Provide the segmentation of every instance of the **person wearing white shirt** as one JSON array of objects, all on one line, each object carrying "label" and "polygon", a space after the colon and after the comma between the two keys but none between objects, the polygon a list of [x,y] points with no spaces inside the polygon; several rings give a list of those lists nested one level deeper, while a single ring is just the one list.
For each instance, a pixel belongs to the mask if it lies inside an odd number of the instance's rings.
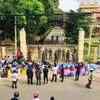
[{"label": "person wearing white shirt", "polygon": [[54,82],[53,81],[57,82],[57,79],[58,69],[56,64],[54,64],[54,67],[52,69],[53,73],[52,76],[52,80],[50,81]]},{"label": "person wearing white shirt", "polygon": [[18,75],[18,71],[17,73],[15,69],[12,74],[12,88],[17,88]]}]

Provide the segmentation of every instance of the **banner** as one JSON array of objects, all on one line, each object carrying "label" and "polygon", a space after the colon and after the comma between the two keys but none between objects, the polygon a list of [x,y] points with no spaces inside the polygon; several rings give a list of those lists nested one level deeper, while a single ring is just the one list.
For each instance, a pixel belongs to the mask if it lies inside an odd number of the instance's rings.
[{"label": "banner", "polygon": [[23,54],[24,58],[27,59],[27,48],[26,37],[26,33],[24,28],[23,27],[20,31],[20,49]]}]

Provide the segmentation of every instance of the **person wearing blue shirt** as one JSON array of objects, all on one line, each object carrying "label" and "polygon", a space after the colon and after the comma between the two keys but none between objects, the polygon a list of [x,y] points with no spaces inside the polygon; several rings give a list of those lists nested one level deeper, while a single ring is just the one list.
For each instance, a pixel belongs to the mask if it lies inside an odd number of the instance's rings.
[{"label": "person wearing blue shirt", "polygon": [[14,71],[18,72],[18,65],[17,61],[13,61],[12,64],[12,71]]},{"label": "person wearing blue shirt", "polygon": [[26,71],[27,75],[27,83],[29,84],[33,84],[33,65],[32,61],[28,61],[27,66],[27,73]]}]

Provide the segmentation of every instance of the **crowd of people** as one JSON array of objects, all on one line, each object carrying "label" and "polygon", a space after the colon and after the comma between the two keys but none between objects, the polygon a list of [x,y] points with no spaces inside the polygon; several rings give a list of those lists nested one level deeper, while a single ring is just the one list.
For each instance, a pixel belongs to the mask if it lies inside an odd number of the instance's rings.
[{"label": "crowd of people", "polygon": [[[72,75],[73,76],[75,81],[78,81],[81,73],[81,71],[84,67],[85,73],[88,69],[89,74],[88,83],[86,84],[86,88],[91,88],[91,86],[93,78],[93,73],[94,69],[92,67],[89,71],[88,68],[85,64],[81,62],[82,63],[77,63],[71,64],[73,63],[65,64],[56,64],[58,63],[51,64],[46,61],[42,61],[41,63],[37,63],[31,60],[25,60],[19,59],[21,60],[16,59],[16,57],[15,56],[11,57],[7,56],[9,57],[2,58],[0,61],[0,77],[6,77],[7,79],[8,75],[8,71],[10,71],[12,75],[11,77],[12,81],[12,88],[16,88],[15,89],[18,87],[18,83],[17,85],[19,78],[19,70],[21,73],[21,70],[26,69],[26,75],[25,75],[27,78],[27,84],[33,84],[34,80],[34,79],[33,75],[34,77],[35,75],[36,85],[42,85],[42,78],[43,80],[43,84],[48,84],[48,81],[52,82],[56,82],[60,79],[61,82],[65,82],[64,81],[66,74],[65,74],[67,71],[68,76],[70,75],[70,76]],[[19,94],[17,91],[15,94],[14,92],[14,97],[10,99],[13,100],[19,100],[18,97],[19,99]],[[34,93],[34,99],[32,100],[41,100],[38,98],[39,96],[38,94],[36,97]],[[49,74],[50,70],[52,72],[51,75],[53,77],[49,78]],[[51,97],[50,100],[54,100],[54,97]],[[70,68],[70,72],[68,71]],[[70,67],[67,66],[71,65],[70,66]],[[69,75],[68,73],[70,73]]]},{"label": "crowd of people", "polygon": [[[8,72],[9,70],[12,74],[12,88],[17,88],[17,85],[19,70],[21,71],[22,70],[25,68],[26,69],[27,83],[28,84],[33,84],[33,77],[35,74],[36,84],[37,85],[41,85],[41,80],[42,78],[45,85],[46,84],[47,84],[49,80],[49,71],[53,70],[52,71],[52,79],[49,81],[53,82],[53,81],[57,82],[58,72],[58,68],[56,63],[55,63],[52,65],[45,61],[44,61],[41,63],[35,63],[34,61],[30,60],[22,61],[24,60],[20,61],[15,58],[17,57],[9,58],[11,57],[6,57],[0,60],[0,73],[1,77],[8,77]],[[61,82],[65,81],[64,80],[64,70],[63,63],[60,68],[60,74]],[[43,78],[42,77],[43,75]]]},{"label": "crowd of people", "polygon": [[[18,73],[19,75],[19,69],[20,71],[24,69],[24,68],[26,69],[27,83],[28,84],[33,84],[33,76],[35,76],[36,81],[36,85],[41,85],[42,80],[43,78],[43,83],[46,84],[47,84],[49,80],[52,82],[54,81],[57,82],[58,78],[63,82],[64,80],[65,75],[66,77],[66,72],[68,76],[70,75],[71,77],[71,75],[75,77],[75,81],[78,81],[79,79],[80,73],[81,75],[81,70],[84,69],[84,74],[88,69],[86,65],[82,63],[66,64],[55,64],[57,63],[51,64],[46,61],[42,61],[41,63],[35,63],[34,61],[30,60],[25,60],[19,59],[21,60],[16,59],[16,57],[15,56],[11,57],[7,56],[9,57],[2,58],[0,61],[0,72],[1,77],[8,77],[8,70],[9,72],[9,69],[12,74],[12,88],[17,88],[17,83],[19,78]],[[52,73],[51,77],[52,75],[51,79],[49,78],[49,74],[50,70],[52,72],[51,75]],[[92,80],[92,78],[89,78],[89,80]],[[87,88],[88,87],[90,88],[90,84],[89,87],[87,84]],[[92,81],[89,81],[89,85],[91,82]],[[67,66],[71,65],[70,66],[70,67]],[[93,67],[92,70],[94,70]],[[92,72],[91,70],[90,73]],[[92,76],[91,74],[90,77]]]},{"label": "crowd of people", "polygon": [[[25,60],[19,59],[21,60],[16,59],[16,57],[15,56],[11,57],[7,56],[9,57],[2,58],[0,61],[0,77],[4,78],[5,76],[7,79],[8,75],[9,70],[10,71],[12,75],[11,77],[12,81],[12,85],[11,86],[16,89],[18,87],[18,83],[17,85],[19,78],[19,70],[21,73],[21,70],[26,69],[26,75],[25,75],[27,78],[27,84],[33,84],[34,78],[33,76],[35,76],[36,81],[36,85],[41,85],[42,83],[42,78],[43,80],[43,84],[48,84],[48,82],[50,79],[50,82],[57,82],[59,78],[61,82],[64,82],[65,76],[66,76],[65,71],[66,73],[65,69],[68,71],[66,72],[69,73],[68,69],[70,69],[70,71],[72,71],[72,73],[71,73],[67,75],[70,76],[68,75],[72,76],[71,75],[73,76],[75,81],[78,81],[80,76],[81,71],[84,67],[85,71],[88,70],[89,74],[88,82],[85,87],[90,89],[91,87],[92,82],[93,78],[93,73],[94,69],[92,67],[89,71],[88,68],[84,63],[77,63],[71,64],[73,63],[65,64],[56,64],[58,63],[51,64],[46,61],[42,61],[41,63],[37,63],[29,59],[30,60]],[[14,94],[14,96],[10,99],[13,100],[19,100],[20,96],[19,97],[19,93],[17,90]],[[31,100],[40,100],[39,97],[39,93],[36,93],[36,91],[33,95],[33,99]],[[51,75],[52,77],[49,79],[49,74],[50,70],[52,72]],[[54,100],[56,99],[52,96],[51,98],[50,96],[50,100]],[[68,68],[69,64],[71,66]],[[73,72],[73,71],[74,69],[74,74],[72,74]]]}]

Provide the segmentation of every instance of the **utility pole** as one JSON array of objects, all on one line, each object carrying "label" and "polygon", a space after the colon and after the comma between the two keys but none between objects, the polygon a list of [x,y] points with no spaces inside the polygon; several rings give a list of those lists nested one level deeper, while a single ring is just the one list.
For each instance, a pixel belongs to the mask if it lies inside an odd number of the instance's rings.
[{"label": "utility pole", "polygon": [[17,27],[16,16],[14,16],[14,27],[15,39],[15,54],[16,56],[17,48]]}]

